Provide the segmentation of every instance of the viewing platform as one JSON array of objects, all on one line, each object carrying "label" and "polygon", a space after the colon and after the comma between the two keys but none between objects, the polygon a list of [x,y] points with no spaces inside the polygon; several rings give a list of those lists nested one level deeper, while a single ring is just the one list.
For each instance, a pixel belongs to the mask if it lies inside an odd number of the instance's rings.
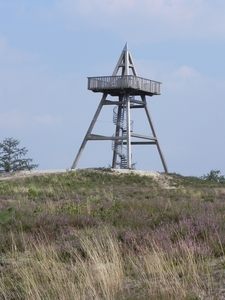
[{"label": "viewing platform", "polygon": [[138,95],[142,94],[150,96],[157,95],[161,95],[161,82],[159,82],[147,79],[132,75],[125,75],[123,76],[110,76],[92,77],[88,77],[88,90],[92,90],[94,92],[98,92],[107,93],[113,95],[118,95],[129,92],[133,95],[137,94]]}]

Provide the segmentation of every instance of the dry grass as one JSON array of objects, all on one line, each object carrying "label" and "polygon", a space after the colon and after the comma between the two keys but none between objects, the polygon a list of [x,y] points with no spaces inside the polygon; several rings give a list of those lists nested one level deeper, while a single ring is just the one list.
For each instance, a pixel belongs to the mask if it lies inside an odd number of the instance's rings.
[{"label": "dry grass", "polygon": [[17,251],[16,244],[12,241],[13,247],[12,251],[6,255],[2,261],[2,265],[4,265],[4,276],[2,269],[0,281],[0,291],[1,299],[100,299],[116,299],[117,292],[122,289],[121,282],[123,274],[118,245],[113,237],[108,233],[101,231],[97,237],[87,232],[87,234],[81,236],[80,241],[83,252],[77,250],[69,245],[67,249],[67,259],[63,259],[60,255],[56,245],[50,244],[45,240],[33,241],[28,238],[21,235],[25,250],[23,253]]},{"label": "dry grass", "polygon": [[[34,242],[21,235],[26,250],[22,253],[17,251],[17,248],[13,241],[13,249],[2,261],[5,269],[0,279],[0,291],[1,299],[79,299],[166,299],[216,299],[215,292],[213,297],[214,288],[209,269],[205,260],[199,256],[198,260],[186,245],[182,245],[182,253],[170,248],[167,253],[155,245],[149,249],[143,249],[143,253],[136,255],[132,252],[124,256],[117,241],[107,230],[99,231],[97,236],[91,231],[81,234],[80,240],[81,252],[70,246],[67,250],[68,259],[62,259],[56,246],[45,241]],[[200,298],[201,295],[208,298]]]},{"label": "dry grass", "polygon": [[21,234],[21,238],[25,249],[23,253],[19,252],[12,236],[12,251],[6,255],[2,261],[4,268],[1,272],[0,283],[0,293],[1,299],[35,299],[60,299],[64,300],[75,299],[107,299],[111,300],[116,299],[201,299],[196,297],[207,292],[209,298],[213,288],[211,280],[205,281],[205,275],[210,279],[210,274],[205,260],[199,257],[198,261],[187,245],[182,244],[182,250],[178,253],[176,249],[169,249],[167,253],[154,244],[151,249],[145,248],[138,256],[131,252],[124,256],[116,239],[106,228],[97,233],[90,230],[79,234],[80,251],[70,245],[67,249],[67,258],[62,258],[55,244],[50,244],[45,240],[33,241]]},{"label": "dry grass", "polygon": [[184,300],[223,299],[223,279],[225,238],[224,237],[224,185],[206,185],[202,180],[172,175],[172,184],[179,187],[175,189],[165,189],[150,177],[125,174],[114,176],[106,172],[72,172],[1,182],[0,187],[0,300],[57,299],[97,300],[176,299]]}]

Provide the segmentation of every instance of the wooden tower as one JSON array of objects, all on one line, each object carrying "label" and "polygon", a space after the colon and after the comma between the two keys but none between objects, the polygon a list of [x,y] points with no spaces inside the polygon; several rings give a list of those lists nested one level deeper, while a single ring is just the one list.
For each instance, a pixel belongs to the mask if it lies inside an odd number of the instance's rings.
[{"label": "wooden tower", "polygon": [[[88,140],[96,140],[100,141],[105,140],[111,140],[113,153],[112,162],[112,168],[132,169],[134,165],[132,162],[131,145],[156,145],[165,172],[168,172],[167,168],[156,134],[147,106],[146,96],[161,95],[161,83],[156,81],[138,77],[130,52],[126,43],[115,68],[111,76],[92,77],[88,77],[88,89],[93,91],[103,93],[102,98],[89,127],[73,163],[72,169],[76,168],[79,159]],[[115,134],[112,136],[107,136],[91,134],[100,113],[104,105],[111,105],[115,106],[113,113],[113,121],[115,125]],[[130,119],[130,110],[143,108],[145,111],[152,135],[150,136],[134,133],[132,129],[132,123]],[[114,100],[107,99],[108,96],[112,96]]]}]

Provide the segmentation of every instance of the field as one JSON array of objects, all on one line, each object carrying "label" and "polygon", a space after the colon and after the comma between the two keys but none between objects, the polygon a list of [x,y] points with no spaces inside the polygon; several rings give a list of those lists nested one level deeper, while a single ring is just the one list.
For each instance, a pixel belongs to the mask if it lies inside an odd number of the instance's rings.
[{"label": "field", "polygon": [[186,177],[176,174],[153,174],[149,176],[132,171],[127,173],[119,173],[103,168],[103,169],[67,171],[63,173],[47,174],[38,174],[31,176],[13,176],[9,179],[1,175],[0,186],[0,300],[96,300],[177,299],[182,300],[225,299],[225,183],[215,183],[194,177]]}]

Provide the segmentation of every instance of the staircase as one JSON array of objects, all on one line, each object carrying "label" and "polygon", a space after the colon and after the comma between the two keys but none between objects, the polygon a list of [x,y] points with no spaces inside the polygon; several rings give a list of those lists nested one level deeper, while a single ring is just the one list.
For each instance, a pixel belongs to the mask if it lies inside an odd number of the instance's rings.
[{"label": "staircase", "polygon": [[[124,148],[123,141],[124,140],[116,140],[112,142],[112,150],[116,152],[117,156],[118,158],[119,156],[119,161],[116,162],[116,165],[121,169],[127,169],[127,150],[125,146]],[[127,129],[125,125],[124,124],[126,112],[126,105],[124,104],[121,108],[120,115],[118,115],[118,107],[116,106],[113,110],[113,123],[118,127],[119,135],[120,137],[126,136],[127,132]],[[131,121],[131,129],[131,133],[133,130],[133,121]],[[132,168],[133,168],[135,164],[132,164]]]}]

